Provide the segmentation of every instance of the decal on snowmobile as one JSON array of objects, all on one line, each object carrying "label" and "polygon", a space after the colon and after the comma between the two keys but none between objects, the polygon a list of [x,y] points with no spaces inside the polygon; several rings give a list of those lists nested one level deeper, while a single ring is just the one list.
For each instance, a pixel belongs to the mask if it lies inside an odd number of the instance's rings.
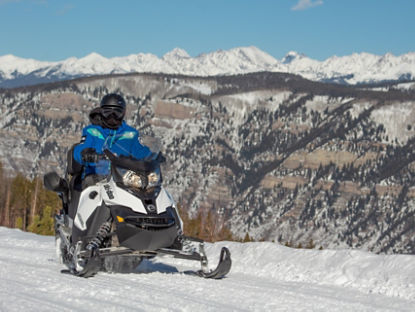
[{"label": "decal on snowmobile", "polygon": [[109,199],[114,199],[114,195],[110,185],[109,184],[105,184],[104,186],[104,190],[105,189]]},{"label": "decal on snowmobile", "polygon": [[79,213],[77,216],[80,223],[82,227],[85,227],[85,224],[83,220],[81,215]]},{"label": "decal on snowmobile", "polygon": [[[133,211],[146,214],[147,213],[144,205],[141,200],[132,194],[121,188],[116,186],[113,186],[111,190],[113,195],[113,199],[112,197],[111,199],[106,191],[103,195],[107,195],[103,198],[105,203],[105,204],[109,206],[113,205],[117,205],[129,207]],[[113,182],[114,181],[109,182],[112,184]]]},{"label": "decal on snowmobile", "polygon": [[152,204],[148,204],[150,205],[147,205],[147,208],[150,213],[155,213],[157,210],[156,206]]}]

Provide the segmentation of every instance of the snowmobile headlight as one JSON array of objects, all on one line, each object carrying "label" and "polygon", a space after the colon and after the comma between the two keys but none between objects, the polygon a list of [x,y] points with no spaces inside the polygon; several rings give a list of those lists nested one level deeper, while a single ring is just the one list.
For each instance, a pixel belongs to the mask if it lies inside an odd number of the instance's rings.
[{"label": "snowmobile headlight", "polygon": [[143,182],[140,176],[135,173],[134,171],[128,170],[123,176],[122,178],[124,185],[131,187],[138,188],[142,188],[143,186]]},{"label": "snowmobile headlight", "polygon": [[148,185],[149,187],[153,187],[159,185],[160,183],[160,179],[161,179],[160,175],[160,171],[158,170],[155,171],[150,173],[147,177],[148,181]]}]

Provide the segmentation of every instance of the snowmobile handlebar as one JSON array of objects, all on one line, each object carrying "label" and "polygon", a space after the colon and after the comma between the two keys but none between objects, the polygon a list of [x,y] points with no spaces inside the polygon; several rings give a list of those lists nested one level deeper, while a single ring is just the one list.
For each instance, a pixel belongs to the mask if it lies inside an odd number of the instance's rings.
[{"label": "snowmobile handlebar", "polygon": [[152,153],[147,157],[143,159],[137,159],[130,156],[126,156],[122,155],[118,156],[113,153],[110,150],[106,149],[103,152],[107,159],[111,161],[111,163],[117,166],[122,168],[142,171],[151,171],[160,166],[160,162],[161,164],[167,160],[161,152],[157,153]]},{"label": "snowmobile handlebar", "polygon": [[81,152],[82,158],[82,159],[84,162],[88,162],[95,163],[101,160],[106,160],[107,158],[105,154],[99,154],[97,153],[95,148],[86,148]]}]

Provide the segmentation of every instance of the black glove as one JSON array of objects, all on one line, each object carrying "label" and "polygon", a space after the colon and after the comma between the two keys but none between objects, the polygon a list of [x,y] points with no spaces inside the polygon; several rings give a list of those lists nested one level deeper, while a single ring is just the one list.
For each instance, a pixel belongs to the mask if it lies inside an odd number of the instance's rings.
[{"label": "black glove", "polygon": [[154,161],[158,161],[156,162],[162,163],[166,161],[166,159],[162,153],[160,152],[156,153],[152,153],[148,156],[144,158],[144,161],[148,161],[149,162]]},{"label": "black glove", "polygon": [[86,148],[81,152],[82,160],[85,162],[98,162],[98,160],[102,158],[102,155],[98,155],[96,152],[95,148]]}]

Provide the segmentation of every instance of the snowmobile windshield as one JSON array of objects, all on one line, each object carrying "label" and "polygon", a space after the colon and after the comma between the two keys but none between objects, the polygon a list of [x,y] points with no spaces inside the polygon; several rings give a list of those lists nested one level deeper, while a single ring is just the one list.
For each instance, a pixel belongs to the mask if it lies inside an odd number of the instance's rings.
[{"label": "snowmobile windshield", "polygon": [[160,167],[160,163],[165,160],[160,151],[160,140],[153,138],[148,138],[142,140],[142,144],[150,148],[153,152],[152,154],[144,159],[137,159],[129,152],[119,144],[121,137],[114,137],[103,145],[103,153],[110,165],[106,167],[112,169],[107,173],[110,174],[116,183],[122,187],[138,191],[148,191],[160,186],[162,181]]},{"label": "snowmobile windshield", "polygon": [[[144,159],[139,159],[135,158],[133,149],[133,145],[130,134],[118,134],[120,135],[109,136],[106,138],[101,148],[98,152],[98,154],[105,155],[107,156],[107,157],[103,157],[108,161],[109,159],[114,165],[116,163],[121,166],[126,166],[129,168],[135,168],[138,170],[148,170],[146,169],[151,163],[155,163],[155,160],[160,160],[159,155],[161,155],[160,150],[161,144],[160,139],[154,137],[146,136],[140,137],[139,141],[141,145],[148,147],[152,153]],[[115,157],[110,160],[105,152],[107,151],[111,152]],[[127,144],[124,142],[131,141]]]}]

